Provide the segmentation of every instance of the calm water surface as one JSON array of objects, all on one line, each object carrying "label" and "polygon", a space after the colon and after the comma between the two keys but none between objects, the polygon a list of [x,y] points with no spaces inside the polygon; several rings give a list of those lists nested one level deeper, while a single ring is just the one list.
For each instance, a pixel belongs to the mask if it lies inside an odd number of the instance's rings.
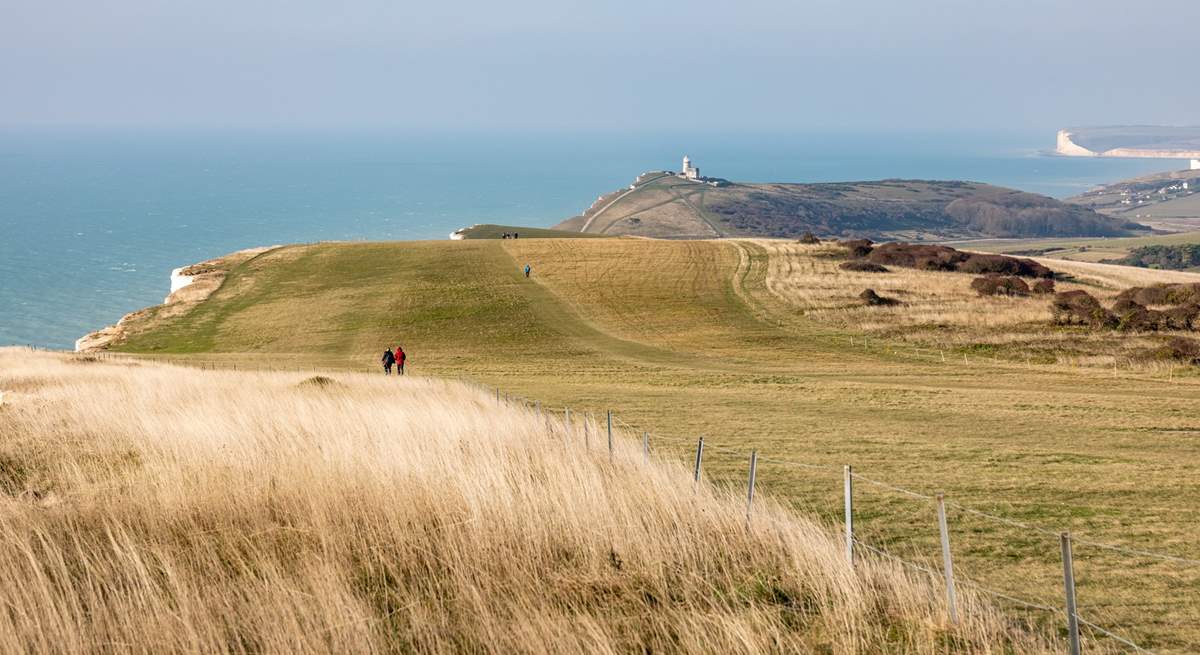
[{"label": "calm water surface", "polygon": [[743,181],[834,181],[896,177],[979,180],[1064,198],[1098,183],[1177,167],[1171,161],[1070,159],[1040,156],[1039,149],[1053,144],[1051,129],[1038,134],[655,134],[522,135],[518,134],[269,134],[0,133],[0,344],[29,344],[68,349],[80,335],[113,322],[127,312],[162,301],[173,268],[251,246],[324,240],[443,239],[456,228],[482,222],[549,226],[586,208],[599,194],[627,185],[639,171],[677,167],[682,154],[689,154],[705,174]]}]

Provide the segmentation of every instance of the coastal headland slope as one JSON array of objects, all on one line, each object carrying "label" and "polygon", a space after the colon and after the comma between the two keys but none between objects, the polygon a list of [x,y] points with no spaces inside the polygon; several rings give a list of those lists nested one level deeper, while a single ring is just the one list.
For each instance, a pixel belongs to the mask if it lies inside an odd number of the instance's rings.
[{"label": "coastal headland slope", "polygon": [[[981,297],[973,290],[971,274],[892,268],[884,274],[843,270],[844,249],[776,240],[528,239],[431,242],[317,244],[276,248],[232,266],[219,289],[181,315],[142,314],[113,348],[132,357],[171,360],[197,367],[374,371],[383,347],[403,344],[416,375],[470,378],[578,415],[613,410],[633,434],[648,432],[655,451],[687,459],[698,435],[706,435],[705,470],[719,483],[742,486],[751,448],[763,457],[758,479],[763,491],[831,523],[840,519],[843,464],[872,479],[919,492],[946,491],[954,501],[1049,531],[1070,530],[1082,539],[1200,559],[1189,527],[1200,520],[1200,488],[1188,483],[1198,430],[1190,418],[1199,381],[1194,367],[1139,359],[1172,335],[1106,332],[1053,324],[1047,297]],[[1093,619],[1161,652],[1188,652],[1199,641],[1200,607],[1162,600],[1198,595],[1200,572],[1174,562],[1081,546],[1082,577]],[[956,510],[956,569],[975,582],[1014,597],[1054,604],[1062,583],[1057,540]],[[915,561],[937,560],[937,526],[927,501],[863,483],[856,499],[861,541]],[[1059,273],[1059,290],[1087,290],[1108,304],[1122,288],[1159,282],[1196,282],[1199,276],[1096,264],[1041,260]],[[866,287],[899,303],[875,308],[858,299]]]},{"label": "coastal headland slope", "polygon": [[989,237],[1021,238],[1059,236],[1129,236],[1147,229],[1126,219],[1104,216],[1082,206],[1065,204],[1048,197],[975,182],[914,180],[890,180],[810,184],[706,182],[686,179],[665,171],[640,175],[628,188],[602,195],[586,212],[557,224],[556,229],[586,234],[625,235],[665,238],[709,238],[739,236],[795,238],[807,233],[825,237],[896,239],[915,241]]}]

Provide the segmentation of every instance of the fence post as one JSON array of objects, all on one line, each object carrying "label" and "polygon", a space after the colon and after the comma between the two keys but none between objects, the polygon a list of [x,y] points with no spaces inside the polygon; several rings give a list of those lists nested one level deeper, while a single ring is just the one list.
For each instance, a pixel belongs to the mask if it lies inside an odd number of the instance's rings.
[{"label": "fence post", "polygon": [[756,475],[757,457],[757,450],[752,450],[750,458],[747,504],[746,517],[748,528],[750,524],[752,505],[754,497]]},{"label": "fence post", "polygon": [[952,624],[958,624],[958,616],[956,602],[956,593],[947,520],[943,492],[936,495],[937,512],[943,560],[943,564],[949,617]]},{"label": "fence post", "polygon": [[1080,646],[1074,575],[1071,541],[1069,532],[1064,532],[1060,535],[1064,580],[1064,587],[1066,603],[1067,621],[1070,655],[1080,655]]},{"label": "fence post", "polygon": [[648,460],[649,447],[648,432],[643,432],[642,449],[643,459],[643,463],[646,463]]},{"label": "fence post", "polygon": [[702,435],[698,441],[697,449],[695,458],[694,473],[694,482],[698,483],[700,479],[700,475],[704,448],[704,439]]},{"label": "fence post", "polygon": [[610,463],[612,463],[613,457],[613,430],[612,411],[607,409],[607,436],[609,457]]},{"label": "fence post", "polygon": [[852,568],[854,564],[853,531],[853,499],[852,467],[849,465],[844,465],[844,517],[846,560]]}]

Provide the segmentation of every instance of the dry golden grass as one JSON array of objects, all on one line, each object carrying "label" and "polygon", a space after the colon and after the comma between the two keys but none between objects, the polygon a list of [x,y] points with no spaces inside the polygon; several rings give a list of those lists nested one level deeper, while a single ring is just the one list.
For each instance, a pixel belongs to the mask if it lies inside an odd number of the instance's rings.
[{"label": "dry golden grass", "polygon": [[[844,271],[838,267],[845,259],[845,250],[833,244],[808,245],[778,240],[754,241],[769,254],[764,286],[774,299],[812,319],[841,328],[941,348],[992,346],[1036,354],[1054,353],[1054,359],[1063,364],[1112,366],[1114,360],[1151,369],[1175,365],[1158,362],[1135,362],[1139,352],[1154,344],[1148,335],[1085,331],[1057,331],[1048,329],[1053,322],[1049,295],[1031,295],[1023,297],[981,296],[969,287],[976,274],[921,271],[891,265],[887,274]],[[1069,278],[1056,282],[1057,291],[1084,290],[1108,303],[1124,288],[1168,282],[1200,282],[1200,275],[1075,261],[1041,259],[1037,260]],[[857,296],[867,287],[903,303],[895,306],[867,306]]]},{"label": "dry golden grass", "polygon": [[304,374],[213,372],[142,363],[100,363],[7,349],[0,354],[0,560],[0,651],[40,653],[127,652],[825,652],[836,653],[1053,652],[1055,640],[1017,629],[969,593],[964,598],[966,620],[957,628],[946,625],[937,586],[875,561],[846,567],[837,539],[762,497],[748,529],[741,498],[690,481],[690,472],[666,459],[642,463],[638,446],[621,436],[613,464],[605,451],[584,449],[579,433],[524,409],[497,406],[488,393],[456,383],[336,373],[327,384],[304,383]]}]

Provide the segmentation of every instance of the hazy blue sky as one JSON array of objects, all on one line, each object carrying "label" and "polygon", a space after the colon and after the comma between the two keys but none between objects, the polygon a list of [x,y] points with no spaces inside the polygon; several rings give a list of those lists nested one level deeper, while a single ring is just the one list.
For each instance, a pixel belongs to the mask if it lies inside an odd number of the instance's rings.
[{"label": "hazy blue sky", "polygon": [[0,125],[131,125],[228,127],[359,127],[480,129],[785,128],[1000,127],[1043,128],[1069,124],[1138,123],[1200,124],[1200,93],[1194,56],[1200,11],[1198,0],[986,0],[743,0],[678,2],[535,0],[431,2],[278,0],[0,0]]}]

